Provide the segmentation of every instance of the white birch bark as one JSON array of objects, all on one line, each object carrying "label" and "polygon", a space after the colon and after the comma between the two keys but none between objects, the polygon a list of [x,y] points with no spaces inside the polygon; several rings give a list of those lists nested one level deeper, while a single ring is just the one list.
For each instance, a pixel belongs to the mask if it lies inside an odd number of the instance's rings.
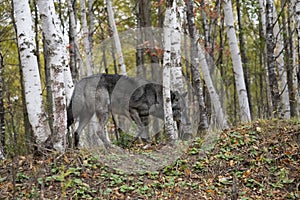
[{"label": "white birch bark", "polygon": [[115,43],[117,56],[115,56],[119,59],[119,63],[122,76],[127,74],[126,69],[125,63],[124,62],[124,58],[123,56],[121,44],[117,28],[115,23],[114,14],[112,6],[112,0],[106,0],[108,16],[109,20],[110,27],[112,32]]},{"label": "white birch bark", "polygon": [[[266,37],[266,11],[265,6],[266,8],[266,4],[265,0],[259,0],[259,2],[261,18],[263,33],[264,37]],[[266,88],[267,92],[268,106],[268,110],[273,110],[271,109],[273,105],[272,106],[272,101],[270,87],[268,87],[269,85],[269,80],[268,76],[269,76],[268,72],[266,58],[265,61],[265,65],[266,75],[265,80],[266,78],[266,83],[267,87]],[[265,55],[267,55],[267,50],[266,45],[264,49]]]},{"label": "white birch bark", "polygon": [[16,24],[18,45],[20,57],[22,72],[23,70],[23,75],[25,94],[26,105],[28,113],[29,121],[32,127],[33,132],[36,141],[39,146],[46,141],[51,133],[49,125],[47,122],[47,118],[45,114],[42,95],[41,82],[39,74],[39,69],[36,55],[35,54],[35,50],[34,33],[32,29],[33,25],[30,8],[28,1],[13,0],[14,11],[14,15]]},{"label": "white birch bark", "polygon": [[279,80],[279,85],[281,93],[281,97],[282,111],[283,117],[287,119],[290,118],[290,111],[289,94],[287,84],[287,74],[284,61],[284,57],[283,52],[284,48],[284,44],[281,32],[280,31],[279,23],[277,19],[278,17],[276,9],[274,2],[273,3],[273,13],[274,19],[273,17],[274,29],[274,36],[276,36],[277,37],[276,42],[276,46],[274,50],[275,55],[277,64],[278,74]]},{"label": "white birch bark", "polygon": [[80,0],[81,14],[82,33],[83,37],[83,42],[85,57],[85,64],[87,68],[87,75],[89,76],[93,74],[93,67],[92,54],[92,50],[90,46],[89,37],[89,33],[87,24],[86,9],[85,0]]},{"label": "white birch bark", "polygon": [[53,102],[53,129],[54,134],[52,140],[54,149],[60,151],[64,151],[66,143],[67,126],[66,119],[67,119],[66,112],[67,100],[70,101],[73,90],[73,84],[70,70],[68,66],[68,62],[66,46],[63,39],[63,35],[60,26],[58,18],[56,14],[53,0],[38,0],[37,3],[41,19],[42,29],[47,47],[48,52],[46,53],[49,57],[50,77],[52,90]]},{"label": "white birch bark", "polygon": [[273,9],[274,5],[273,0],[267,0],[266,3],[266,38],[267,58],[267,64],[270,92],[271,90],[272,106],[273,106],[272,113],[274,117],[278,117],[281,112],[280,103],[280,94],[278,84],[278,80],[276,72],[275,63],[275,58],[274,51],[275,47],[274,32],[273,33],[274,25]]},{"label": "white birch bark", "polygon": [[[185,90],[184,87],[182,70],[181,57],[181,28],[180,23],[181,19],[178,19],[177,15],[176,10],[182,10],[180,5],[178,8],[176,1],[174,1],[172,7],[172,11],[170,17],[172,21],[169,25],[171,30],[171,59],[172,65],[170,73],[171,73],[170,86],[170,90],[174,91],[178,91],[180,94],[184,94]],[[182,125],[185,125],[181,128],[183,128],[184,133],[190,133],[192,127],[188,127],[187,124],[189,124],[188,119],[183,119],[184,121]],[[174,129],[175,137],[178,138],[178,133],[177,126],[174,126]],[[183,118],[185,118],[188,116],[183,116]],[[180,17],[180,12],[178,16]],[[188,105],[183,105],[186,106]]]},{"label": "white birch bark", "polygon": [[232,9],[232,5],[231,0],[224,0],[224,8],[225,22],[227,29],[227,36],[228,38],[232,61],[235,80],[237,91],[239,103],[241,120],[243,122],[247,122],[251,121],[251,118],[249,105],[247,93],[244,79],[244,75],[242,65],[240,53],[237,41],[237,39],[234,27],[234,21]]},{"label": "white birch bark", "polygon": [[[173,141],[177,139],[178,135],[176,134],[174,129],[175,125],[173,118],[170,89],[171,85],[171,70],[172,66],[171,53],[172,55],[171,49],[172,43],[171,45],[172,29],[171,30],[173,21],[174,23],[173,17],[175,16],[176,18],[176,13],[172,5],[167,5],[166,12],[165,10],[164,29],[164,47],[163,68],[163,91],[164,111],[165,133],[169,140],[169,141]],[[166,4],[170,4],[170,0],[167,0]],[[176,5],[176,0],[174,0],[174,4]]]},{"label": "white birch bark", "polygon": [[200,45],[201,44],[198,44],[198,48],[199,62],[202,69],[202,71],[203,77],[209,93],[212,104],[216,113],[216,118],[218,122],[221,129],[225,129],[229,127],[228,124],[227,120],[224,113],[219,96],[215,88],[212,80],[211,77],[208,65],[206,59],[205,55]]}]

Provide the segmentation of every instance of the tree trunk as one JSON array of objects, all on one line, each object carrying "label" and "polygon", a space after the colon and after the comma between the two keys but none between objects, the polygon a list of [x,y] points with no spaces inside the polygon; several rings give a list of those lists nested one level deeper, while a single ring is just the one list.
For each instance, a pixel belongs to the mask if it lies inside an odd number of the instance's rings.
[{"label": "tree trunk", "polygon": [[171,82],[171,70],[172,66],[171,53],[171,49],[172,43],[171,45],[172,29],[171,31],[172,26],[173,18],[176,17],[176,0],[172,1],[173,0],[167,0],[166,3],[166,7],[164,23],[164,48],[163,69],[163,92],[164,110],[165,116],[164,120],[165,124],[165,133],[167,137],[167,138],[171,143],[175,140],[177,139],[177,134],[174,129],[175,125],[173,119],[172,107],[171,102],[171,96],[170,92]]},{"label": "tree trunk", "polygon": [[280,101],[280,97],[278,87],[278,83],[276,74],[275,63],[275,58],[274,51],[275,45],[273,31],[274,24],[273,23],[273,1],[271,0],[267,0],[266,3],[266,36],[267,56],[267,61],[269,80],[269,85],[271,93],[272,102],[273,108],[273,113],[275,117],[278,117],[280,112],[280,106],[279,108]]},{"label": "tree trunk", "polygon": [[144,40],[143,40],[142,21],[142,14],[141,10],[143,6],[142,1],[137,1],[136,4],[136,8],[137,26],[137,37],[136,56],[136,73],[137,77],[144,77],[146,76],[145,72],[144,63],[144,50],[143,46]]},{"label": "tree trunk", "polygon": [[108,16],[109,20],[109,24],[112,32],[115,43],[116,50],[117,56],[117,57],[119,60],[119,64],[122,76],[127,74],[123,56],[122,49],[121,45],[120,40],[117,29],[115,22],[113,9],[112,6],[112,0],[106,0]]},{"label": "tree trunk", "polygon": [[90,46],[89,35],[89,33],[87,25],[86,9],[85,0],[80,0],[81,14],[82,33],[83,37],[83,43],[85,56],[85,60],[86,60],[85,64],[87,68],[87,75],[89,76],[93,74],[93,63],[92,54],[92,50]]},{"label": "tree trunk", "polygon": [[299,120],[300,118],[300,85],[299,87],[300,79],[300,1],[297,1],[295,4],[295,9],[296,21],[297,39],[298,45],[297,43],[298,65],[294,67],[298,70],[296,70],[295,75],[297,77],[295,82],[296,86],[297,94],[298,94],[297,99],[297,110],[299,114],[298,117]]},{"label": "tree trunk", "polygon": [[241,121],[243,122],[247,122],[251,121],[251,118],[249,104],[245,82],[241,59],[238,44],[234,27],[234,20],[233,16],[231,0],[224,0],[224,9],[225,21],[227,29],[227,35],[230,49],[235,81],[238,97],[240,112]]},{"label": "tree trunk", "polygon": [[48,53],[47,51],[50,70],[50,77],[52,85],[53,111],[53,135],[49,139],[51,144],[56,150],[60,151],[64,151],[66,146],[67,123],[66,122],[67,118],[66,113],[66,107],[71,97],[73,90],[73,84],[69,67],[68,66],[68,61],[66,47],[64,43],[62,32],[59,23],[58,18],[55,11],[54,2],[47,0],[39,0],[37,1],[41,19],[42,25],[42,30],[45,37]]},{"label": "tree trunk", "polygon": [[[199,131],[203,131],[207,129],[208,127],[208,122],[205,104],[204,101],[201,82],[199,68],[199,51],[202,51],[202,49],[198,49],[198,42],[196,36],[196,28],[194,20],[194,2],[193,0],[189,0],[186,2],[187,6],[187,20],[190,38],[191,48],[191,68],[193,83],[194,88],[198,101],[200,118]],[[207,76],[207,82],[210,77],[210,74],[208,78]],[[207,62],[206,64],[207,70],[208,70]],[[206,60],[202,61],[206,62]]]},{"label": "tree trunk", "polygon": [[299,117],[300,113],[299,112],[298,102],[297,104],[299,94],[297,89],[299,82],[298,84],[297,77],[297,57],[296,59],[297,54],[296,37],[297,39],[296,30],[296,23],[297,16],[295,10],[296,4],[295,0],[291,0],[290,7],[289,5],[289,10],[291,17],[291,30],[289,30],[291,36],[293,37],[290,37],[290,43],[292,51],[292,65],[293,75],[292,77],[293,81],[293,85],[294,99],[293,99],[294,113],[296,117]]},{"label": "tree trunk", "polygon": [[80,75],[83,76],[85,72],[84,71],[84,66],[79,50],[79,45],[77,33],[76,28],[77,30],[76,19],[75,15],[76,17],[74,6],[75,8],[74,3],[76,3],[76,0],[68,0],[67,3],[68,3],[69,17],[69,43],[70,64],[70,68],[72,76],[72,77],[74,80],[78,79],[79,75],[79,71],[80,73]]},{"label": "tree trunk", "polygon": [[[287,117],[296,117],[297,115],[295,94],[296,94],[293,81],[294,81],[294,61],[294,38],[294,20],[293,11],[294,5],[293,1],[287,3],[288,7],[287,8],[287,33],[286,35],[288,36],[287,41],[285,40],[287,44],[288,50],[289,48],[288,53],[286,69],[287,73],[287,81],[288,89],[289,105],[290,113],[289,111],[290,116]],[[283,13],[282,17],[286,16]]]},{"label": "tree trunk", "polygon": [[43,102],[41,84],[39,69],[35,52],[36,49],[34,39],[34,33],[32,29],[33,23],[31,19],[31,13],[29,5],[27,1],[19,1],[13,0],[14,11],[14,15],[16,24],[16,29],[20,58],[24,84],[26,105],[28,113],[29,120],[32,127],[34,136],[38,145],[42,145],[46,141],[50,134],[50,129],[45,113]]},{"label": "tree trunk", "polygon": [[240,31],[239,36],[239,40],[241,52],[241,58],[243,65],[244,74],[246,90],[247,90],[247,94],[249,102],[250,113],[252,113],[251,91],[250,89],[249,72],[248,59],[246,55],[246,48],[244,36],[244,27],[242,23],[242,16],[240,8],[240,0],[236,0],[236,4],[238,20],[238,26]]},{"label": "tree trunk", "polygon": [[3,57],[1,53],[0,54],[0,160],[5,158],[6,154],[5,141],[5,110],[3,98],[3,86],[4,84],[3,79],[2,75],[3,76],[2,72],[4,67]]},{"label": "tree trunk", "polygon": [[[272,115],[272,103],[271,90],[269,86],[270,85],[269,81],[269,77],[267,60],[266,56],[264,58],[264,62],[266,70],[266,76],[265,81],[267,85],[266,89],[267,105],[267,111],[266,116],[269,117]],[[265,0],[259,0],[260,10],[261,17],[260,17],[262,28],[263,35],[265,42],[266,40],[266,4]],[[264,52],[263,56],[264,55],[267,55],[267,48],[265,44]]]},{"label": "tree trunk", "polygon": [[278,77],[280,77],[278,85],[281,95],[282,117],[286,118],[286,119],[290,118],[290,110],[289,95],[287,83],[288,82],[287,77],[287,70],[284,65],[289,65],[284,58],[284,54],[283,51],[286,50],[286,54],[290,54],[287,52],[289,51],[287,45],[285,48],[284,42],[287,38],[283,38],[282,35],[285,37],[286,30],[285,29],[285,15],[283,11],[282,15],[283,25],[283,30],[280,29],[279,24],[277,13],[274,2],[273,3],[273,18],[274,28],[273,33],[275,37],[276,35],[276,47],[274,50],[278,72]]},{"label": "tree trunk", "polygon": [[[88,0],[88,8],[89,24],[89,35],[88,33],[89,43],[90,49],[93,49],[93,41],[94,29],[95,27],[93,6],[94,0]],[[93,52],[91,52],[91,57],[93,57]],[[91,67],[94,69],[94,66]],[[94,64],[93,62],[92,64]]]}]

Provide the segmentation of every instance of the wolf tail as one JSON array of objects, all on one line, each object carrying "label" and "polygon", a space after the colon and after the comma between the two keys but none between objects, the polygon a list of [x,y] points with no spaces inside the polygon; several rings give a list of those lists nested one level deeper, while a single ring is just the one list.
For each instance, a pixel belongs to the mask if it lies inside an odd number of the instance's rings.
[{"label": "wolf tail", "polygon": [[74,118],[72,110],[72,98],[67,108],[67,127],[69,127],[73,124],[74,120]]}]

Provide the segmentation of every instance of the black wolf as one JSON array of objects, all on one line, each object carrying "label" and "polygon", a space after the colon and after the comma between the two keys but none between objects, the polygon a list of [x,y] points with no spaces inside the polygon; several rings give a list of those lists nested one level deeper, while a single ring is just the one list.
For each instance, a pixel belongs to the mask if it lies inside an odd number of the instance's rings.
[{"label": "black wolf", "polygon": [[[149,122],[149,115],[164,119],[163,104],[163,87],[159,84],[147,81],[143,79],[135,78],[131,78],[126,76],[113,74],[99,74],[84,78],[76,84],[72,98],[67,110],[68,121],[67,119],[68,127],[73,123],[75,119],[79,118],[79,125],[74,134],[75,136],[75,145],[77,148],[79,141],[79,135],[95,113],[99,121],[100,133],[99,135],[105,146],[109,146],[110,141],[107,140],[104,129],[108,121],[109,113],[123,115],[135,122],[139,131],[138,136],[147,140],[149,136],[146,128]],[[171,95],[172,109],[174,114],[174,118],[178,125],[181,121],[182,105],[181,101],[182,99],[179,93],[171,91]]]}]

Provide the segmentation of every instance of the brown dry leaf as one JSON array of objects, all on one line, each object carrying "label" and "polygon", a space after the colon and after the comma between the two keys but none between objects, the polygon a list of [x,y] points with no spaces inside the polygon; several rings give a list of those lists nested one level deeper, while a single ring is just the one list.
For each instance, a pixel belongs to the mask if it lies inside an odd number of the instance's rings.
[{"label": "brown dry leaf", "polygon": [[191,176],[191,170],[190,169],[186,169],[184,170],[185,176]]},{"label": "brown dry leaf", "polygon": [[65,163],[70,164],[70,162],[69,158],[65,155],[64,156],[64,162],[67,162]]},{"label": "brown dry leaf", "polygon": [[244,178],[248,177],[251,173],[250,169],[249,169],[244,172],[242,177]]},{"label": "brown dry leaf", "polygon": [[176,187],[175,188],[175,192],[179,193],[181,190],[178,186]]},{"label": "brown dry leaf", "polygon": [[230,160],[229,164],[232,168],[233,167],[235,163],[234,160]]}]

